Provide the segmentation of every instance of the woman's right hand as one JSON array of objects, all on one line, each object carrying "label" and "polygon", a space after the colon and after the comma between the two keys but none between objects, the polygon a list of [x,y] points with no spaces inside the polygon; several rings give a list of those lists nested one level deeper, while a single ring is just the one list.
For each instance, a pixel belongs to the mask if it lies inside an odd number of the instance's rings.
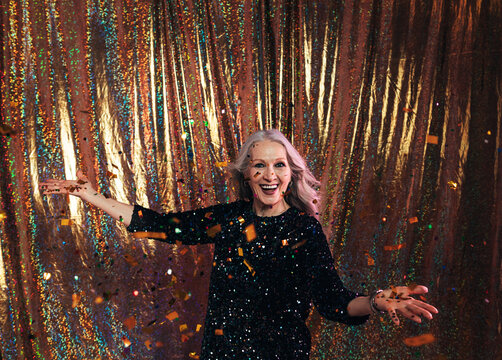
[{"label": "woman's right hand", "polygon": [[44,195],[51,194],[68,194],[80,197],[87,195],[95,195],[96,191],[88,179],[81,170],[77,170],[77,180],[69,180],[49,179],[45,181],[40,183],[40,189],[44,191],[42,192]]}]

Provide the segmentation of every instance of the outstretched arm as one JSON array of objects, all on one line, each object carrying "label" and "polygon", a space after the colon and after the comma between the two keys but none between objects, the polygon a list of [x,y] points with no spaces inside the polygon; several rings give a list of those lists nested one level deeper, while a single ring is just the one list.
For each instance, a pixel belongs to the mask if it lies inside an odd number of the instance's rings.
[{"label": "outstretched arm", "polygon": [[40,183],[40,187],[43,191],[43,194],[69,194],[79,197],[83,200],[88,202],[102,210],[117,220],[123,222],[127,227],[131,222],[134,206],[129,204],[123,203],[113,199],[104,196],[96,191],[90,182],[80,169],[77,172],[77,180],[66,180],[50,179],[44,182]]}]

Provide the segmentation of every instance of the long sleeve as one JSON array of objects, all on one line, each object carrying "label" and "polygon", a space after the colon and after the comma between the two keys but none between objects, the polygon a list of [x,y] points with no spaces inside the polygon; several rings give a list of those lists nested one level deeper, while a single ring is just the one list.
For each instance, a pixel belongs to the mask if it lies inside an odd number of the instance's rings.
[{"label": "long sleeve", "polygon": [[330,320],[336,321],[351,325],[356,325],[364,323],[370,316],[353,317],[348,315],[347,306],[351,300],[358,296],[358,294],[348,290],[344,286],[334,266],[334,261],[321,226],[315,219],[312,220],[316,223],[312,225],[313,237],[306,243],[308,253],[307,262],[307,268],[312,279],[311,288],[311,294],[314,304],[322,316]]},{"label": "long sleeve", "polygon": [[179,241],[187,245],[191,245],[209,243],[213,243],[219,240],[225,233],[230,223],[238,220],[233,218],[236,211],[242,206],[241,201],[229,204],[221,204],[189,211],[162,214],[135,204],[130,225],[126,228],[130,232],[146,232],[145,237],[151,238],[171,243]]}]

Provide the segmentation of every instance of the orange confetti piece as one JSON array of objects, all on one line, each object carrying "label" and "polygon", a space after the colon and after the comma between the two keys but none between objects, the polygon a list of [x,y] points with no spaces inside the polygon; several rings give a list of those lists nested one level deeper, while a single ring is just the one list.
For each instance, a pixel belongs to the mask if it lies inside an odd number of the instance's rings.
[{"label": "orange confetti piece", "polygon": [[179,331],[182,332],[188,328],[187,324],[183,324],[179,326]]},{"label": "orange confetti piece", "polygon": [[183,255],[187,253],[188,249],[187,248],[183,248],[180,252],[181,255]]},{"label": "orange confetti piece", "polygon": [[69,226],[73,225],[73,223],[72,219],[61,219],[61,226]]},{"label": "orange confetti piece", "polygon": [[284,239],[280,242],[282,242],[282,246],[288,246],[288,240],[286,239]]},{"label": "orange confetti piece", "polygon": [[132,330],[136,325],[136,318],[133,316],[132,316],[128,318],[123,322],[125,326],[126,326],[128,330]]},{"label": "orange confetti piece", "polygon": [[155,345],[158,349],[159,348],[163,347],[164,345],[162,342],[158,341],[155,343]]},{"label": "orange confetti piece", "polygon": [[111,179],[117,178],[117,175],[109,171],[107,171],[106,175]]},{"label": "orange confetti piece", "polygon": [[438,144],[438,136],[432,135],[427,135],[427,140],[426,138],[427,143],[432,144]]},{"label": "orange confetti piece", "polygon": [[217,234],[222,231],[221,224],[218,224],[211,227],[212,228],[207,229],[207,235],[212,238],[214,238],[216,235]]},{"label": "orange confetti piece", "polygon": [[172,312],[166,315],[166,318],[171,321],[175,320],[179,318],[178,313],[175,311]]},{"label": "orange confetti piece", "polygon": [[72,293],[72,308],[73,308],[77,307],[81,299],[81,295],[79,294],[74,293],[73,295]]},{"label": "orange confetti piece", "polygon": [[405,244],[399,244],[395,245],[390,245],[384,246],[384,250],[389,251],[398,250],[405,246]]},{"label": "orange confetti piece", "polygon": [[223,329],[215,329],[215,335],[223,335]]},{"label": "orange confetti piece", "polygon": [[262,173],[258,172],[254,174],[254,178],[258,177],[258,176]]},{"label": "orange confetti piece", "polygon": [[198,356],[195,352],[191,352],[190,354],[189,352],[189,357],[192,359],[200,359],[199,354]]},{"label": "orange confetti piece", "polygon": [[205,217],[209,219],[211,219],[211,214],[212,216],[213,212],[207,212],[206,214],[205,212]]},{"label": "orange confetti piece", "polygon": [[242,248],[238,248],[238,252],[239,256],[241,256],[242,258],[243,254],[243,249]]},{"label": "orange confetti piece", "polygon": [[245,258],[243,261],[243,263],[246,265],[253,276],[255,275],[255,270],[253,268]]},{"label": "orange confetti piece", "polygon": [[122,340],[124,344],[124,345],[126,348],[130,346],[131,344],[130,340],[128,338],[124,337],[123,336]]},{"label": "orange confetti piece", "polygon": [[151,238],[166,239],[167,237],[167,235],[165,233],[161,232],[136,232],[132,234],[134,238]]},{"label": "orange confetti piece", "polygon": [[127,254],[123,256],[125,257],[124,258],[129,265],[133,267],[138,265],[139,264],[134,257],[128,254]]},{"label": "orange confetti piece", "polygon": [[138,211],[138,215],[141,219],[143,216],[143,214],[141,210]]},{"label": "orange confetti piece", "polygon": [[189,340],[189,336],[188,336],[184,334],[182,334],[181,337],[181,341],[184,342],[188,341]]},{"label": "orange confetti piece", "polygon": [[416,223],[418,222],[418,218],[416,217],[413,217],[409,218],[409,223],[411,224]]},{"label": "orange confetti piece", "polygon": [[410,113],[413,111],[411,108],[407,108],[405,106],[402,110],[405,112]]},{"label": "orange confetti piece", "polygon": [[239,215],[238,220],[241,224],[245,222],[244,218],[240,216]]},{"label": "orange confetti piece", "polygon": [[221,162],[216,162],[215,165],[217,167],[227,167],[228,165],[227,161],[223,161]]},{"label": "orange confetti piece", "polygon": [[150,340],[146,340],[145,343],[146,346],[148,350],[152,350],[151,344],[152,346],[152,344]]},{"label": "orange confetti piece", "polygon": [[368,266],[373,266],[375,265],[375,261],[369,254],[365,254],[367,255],[367,262]]},{"label": "orange confetti piece", "polygon": [[431,343],[435,341],[435,338],[433,334],[427,333],[429,334],[418,335],[420,336],[406,338],[404,339],[404,343],[408,346],[415,347],[420,346]]},{"label": "orange confetti piece", "polygon": [[94,304],[99,304],[103,303],[104,299],[100,296],[96,297],[96,298],[94,302],[96,303]]},{"label": "orange confetti piece", "polygon": [[0,211],[0,221],[1,221],[7,218],[6,212],[4,211]]},{"label": "orange confetti piece", "polygon": [[453,190],[456,190],[458,186],[458,184],[457,183],[453,181],[450,181],[447,183],[449,187]]},{"label": "orange confetti piece", "polygon": [[256,232],[254,224],[250,224],[245,228],[244,232],[246,235],[247,241],[249,242],[253,241],[256,237]]},{"label": "orange confetti piece", "polygon": [[202,326],[201,324],[197,324],[196,328],[196,332],[199,332]]},{"label": "orange confetti piece", "polygon": [[292,246],[291,245],[291,249],[293,249],[293,250],[298,248],[302,246],[306,243],[307,240],[306,239],[302,241],[297,243]]}]

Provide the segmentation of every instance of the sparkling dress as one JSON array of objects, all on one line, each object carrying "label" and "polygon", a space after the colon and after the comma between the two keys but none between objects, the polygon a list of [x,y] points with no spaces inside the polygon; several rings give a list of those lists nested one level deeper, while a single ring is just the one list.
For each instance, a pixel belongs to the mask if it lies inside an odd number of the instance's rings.
[{"label": "sparkling dress", "polygon": [[[214,243],[214,256],[209,288],[209,296],[201,355],[201,359],[309,359],[311,339],[309,331],[305,323],[313,303],[324,318],[352,325],[363,324],[369,316],[350,317],[347,312],[347,304],[358,295],[346,289],[343,285],[334,267],[333,259],[320,223],[314,218],[293,207],[278,216],[266,217],[257,216],[253,211],[251,202],[238,201],[184,212],[161,214],[135,204],[132,220],[127,230],[131,232],[143,231],[166,234],[164,241],[174,243],[178,240],[187,245]],[[163,238],[158,234],[147,234],[153,238]]]}]

